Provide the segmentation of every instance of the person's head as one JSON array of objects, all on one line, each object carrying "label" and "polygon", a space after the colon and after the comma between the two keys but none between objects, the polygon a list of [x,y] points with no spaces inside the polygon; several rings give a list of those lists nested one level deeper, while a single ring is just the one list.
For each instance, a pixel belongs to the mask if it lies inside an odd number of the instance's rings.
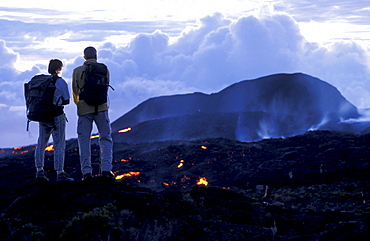
[{"label": "person's head", "polygon": [[49,74],[54,75],[60,75],[62,71],[63,63],[58,59],[53,59],[49,61],[48,72]]},{"label": "person's head", "polygon": [[95,48],[90,46],[90,47],[85,48],[84,52],[84,56],[85,60],[92,59],[97,59],[97,52]]}]

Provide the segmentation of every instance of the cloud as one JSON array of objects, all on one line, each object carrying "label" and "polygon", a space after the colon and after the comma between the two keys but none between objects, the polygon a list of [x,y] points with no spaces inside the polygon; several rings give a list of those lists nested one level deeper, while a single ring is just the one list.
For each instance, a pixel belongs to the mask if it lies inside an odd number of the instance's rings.
[{"label": "cloud", "polygon": [[[370,75],[369,50],[353,41],[338,41],[326,45],[310,42],[302,35],[298,22],[289,15],[268,8],[261,12],[237,18],[229,18],[219,12],[202,18],[195,24],[184,26],[181,32],[176,35],[168,26],[164,29],[158,30],[145,26],[140,33],[127,35],[128,31],[122,30],[122,24],[117,23],[94,25],[76,24],[66,31],[57,31],[60,26],[41,25],[48,30],[52,30],[49,37],[41,31],[29,32],[30,39],[37,40],[29,43],[32,48],[19,49],[20,53],[37,54],[44,60],[30,70],[21,72],[15,69],[14,65],[21,54],[13,51],[7,45],[8,41],[0,40],[0,88],[0,107],[4,114],[0,117],[2,133],[15,132],[14,136],[28,135],[24,132],[25,126],[25,117],[21,117],[22,110],[21,106],[24,105],[23,83],[29,80],[34,74],[45,71],[47,60],[60,55],[65,65],[63,76],[70,85],[72,70],[83,63],[82,52],[84,47],[94,44],[98,49],[99,61],[106,63],[110,69],[112,86],[117,90],[110,92],[110,113],[113,121],[146,99],[156,96],[189,93],[197,91],[208,93],[217,92],[229,85],[241,80],[255,78],[276,73],[304,72],[328,82],[338,88],[346,98],[358,107],[369,107]],[[70,121],[67,128],[67,138],[76,137],[76,107],[73,103],[65,108]],[[1,139],[0,146],[7,146],[16,143],[35,143],[35,137],[30,139],[21,138],[13,141]],[[59,45],[66,43],[77,47],[68,53],[64,53],[69,49],[62,46],[54,46],[53,41]],[[133,31],[134,24],[130,23],[128,28]],[[108,39],[118,41],[122,38],[122,42],[108,42]],[[33,125],[34,133],[37,133],[37,125]],[[9,121],[9,116],[13,117],[16,121]],[[17,46],[16,42],[11,42],[11,46]],[[83,28],[83,34],[77,33]],[[3,33],[10,33],[3,29]]]},{"label": "cloud", "polygon": [[281,0],[279,4],[276,4],[276,8],[289,14],[299,21],[309,21],[315,19],[322,22],[327,20],[336,21],[338,20],[341,21],[345,20],[353,23],[368,24],[370,19],[370,14],[369,2],[366,0],[359,0],[355,2],[346,0],[336,0],[335,2],[329,1],[317,1],[313,2],[304,0],[297,0],[293,1],[289,0]]},{"label": "cloud", "polygon": [[26,111],[26,107],[23,105],[21,106],[13,106],[9,107],[9,111],[21,117],[24,117],[24,115]]},{"label": "cloud", "polygon": [[0,104],[0,108],[8,108],[8,105],[6,104]]},{"label": "cloud", "polygon": [[234,15],[250,11],[264,2],[268,2],[271,0],[250,0],[246,1],[234,0],[228,0],[227,4],[222,0],[162,0],[153,0],[149,1],[135,0],[116,1],[112,0],[107,0],[103,3],[93,0],[83,0],[77,1],[65,0],[63,4],[55,4],[54,2],[42,0],[35,0],[31,3],[24,0],[21,4],[16,1],[11,1],[3,2],[0,7],[0,13],[3,11],[7,18],[12,19],[21,17],[27,14],[28,19],[24,17],[24,21],[35,21],[47,23],[50,19],[47,14],[55,14],[53,21],[63,21],[66,23],[73,21],[86,22],[94,22],[94,20],[100,20],[112,22],[117,21],[150,21],[171,19],[172,20],[192,20],[197,19],[208,14],[222,10],[229,15]]},{"label": "cloud", "polygon": [[18,56],[16,53],[15,53],[10,49],[6,47],[5,41],[1,40],[0,41],[0,53],[2,57],[0,60],[0,65],[1,67],[5,67],[7,68],[12,67],[12,65],[16,60]]},{"label": "cloud", "polygon": [[17,54],[7,47],[5,41],[4,41],[0,39],[0,74],[1,72],[0,79],[0,85],[2,81],[3,82],[9,82],[13,81],[15,77],[18,73],[13,67],[18,57],[18,54]]},{"label": "cloud", "polygon": [[[38,69],[36,66],[33,70],[22,73],[15,69],[14,65],[19,55],[9,48],[7,46],[4,40],[0,40],[0,107],[1,111],[0,118],[0,128],[1,136],[0,147],[10,147],[18,145],[21,143],[28,143],[25,139],[26,131],[25,102],[23,92],[24,77],[30,74],[34,74]],[[33,139],[33,143],[35,143]]]},{"label": "cloud", "polygon": [[[112,43],[106,44],[103,53],[103,58],[112,64],[116,79],[124,81],[123,76],[138,77],[153,80],[164,80],[179,81],[194,89],[206,91],[216,91],[228,85],[240,80],[259,77],[263,75],[282,72],[304,72],[321,78],[340,88],[345,92],[344,86],[348,86],[348,81],[362,83],[367,79],[369,65],[368,56],[369,52],[354,42],[340,42],[325,46],[309,42],[301,35],[298,23],[288,15],[279,13],[260,17],[248,16],[234,20],[226,18],[220,12],[216,14],[202,18],[196,27],[187,27],[175,41],[171,41],[168,35],[159,31],[137,35],[127,46],[117,47]],[[352,76],[352,80],[347,79]]]}]

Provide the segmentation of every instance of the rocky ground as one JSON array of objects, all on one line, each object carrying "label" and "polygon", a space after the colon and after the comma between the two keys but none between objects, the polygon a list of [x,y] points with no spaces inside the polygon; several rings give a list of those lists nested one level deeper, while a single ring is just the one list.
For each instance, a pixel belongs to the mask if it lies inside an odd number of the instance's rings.
[{"label": "rocky ground", "polygon": [[52,151],[47,153],[46,169],[51,181],[46,183],[34,183],[33,146],[0,150],[1,196],[0,240],[301,240],[368,240],[370,236],[370,207],[369,203],[370,179],[370,135],[352,135],[323,131],[319,131],[284,139],[272,139],[249,143],[217,138],[192,141],[170,141],[131,145],[115,142],[114,171],[119,179],[111,181],[98,177],[98,145],[93,145],[95,178],[90,182],[81,181],[76,140],[68,141],[66,156],[66,170],[76,181],[72,183],[57,183],[53,172]]}]

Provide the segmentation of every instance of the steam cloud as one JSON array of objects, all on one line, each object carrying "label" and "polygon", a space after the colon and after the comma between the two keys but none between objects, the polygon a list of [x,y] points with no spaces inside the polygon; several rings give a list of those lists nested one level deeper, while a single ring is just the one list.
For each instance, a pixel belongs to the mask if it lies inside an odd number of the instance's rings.
[{"label": "steam cloud", "polygon": [[[115,120],[129,110],[150,97],[199,91],[207,93],[216,92],[231,84],[244,79],[250,79],[276,73],[302,72],[319,78],[335,86],[351,102],[358,107],[370,107],[370,86],[366,83],[370,81],[369,49],[365,49],[355,42],[337,42],[327,45],[309,42],[302,36],[298,23],[292,17],[282,13],[272,13],[268,15],[251,15],[236,19],[227,18],[219,12],[199,20],[196,26],[184,28],[178,36],[160,30],[137,34],[125,45],[106,41],[97,46],[99,53],[99,61],[106,63],[110,69],[113,85],[116,90],[110,93],[110,103],[111,119]],[[36,124],[33,128],[33,138],[28,138],[24,128],[26,123],[23,91],[23,83],[27,81],[35,74],[45,71],[47,62],[36,65],[30,70],[23,72],[16,70],[14,66],[20,55],[8,45],[8,41],[0,40],[0,108],[2,112],[0,116],[2,137],[0,143],[0,147],[9,147],[36,143],[37,131]],[[66,55],[63,58],[65,65],[63,76],[70,84],[70,78],[73,68],[83,63],[82,57]],[[67,138],[75,138],[76,109],[73,103],[65,108],[68,116]],[[100,39],[108,39],[110,32],[101,32]],[[80,37],[82,44],[91,36]],[[50,54],[44,48],[40,54]],[[70,32],[77,33],[78,29],[71,28]],[[54,53],[50,58],[59,57]],[[70,43],[78,41],[74,38]],[[30,41],[29,46],[34,45]],[[15,46],[13,42],[9,45]],[[117,26],[112,24],[112,28]]]}]

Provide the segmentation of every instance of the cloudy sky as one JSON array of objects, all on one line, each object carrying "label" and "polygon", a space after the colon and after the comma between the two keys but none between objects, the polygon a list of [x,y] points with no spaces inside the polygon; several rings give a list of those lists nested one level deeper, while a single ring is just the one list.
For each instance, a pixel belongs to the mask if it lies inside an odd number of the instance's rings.
[{"label": "cloudy sky", "polygon": [[[82,54],[84,47],[95,46],[98,50],[99,61],[106,63],[110,69],[114,91],[110,91],[110,116],[113,121],[146,99],[156,96],[199,92],[210,93],[217,92],[233,83],[276,73],[287,73],[302,72],[319,78],[333,85],[352,103],[360,108],[370,108],[370,4],[368,0],[319,0],[315,1],[301,0],[280,0],[276,1],[260,0],[117,0],[89,1],[12,0],[0,2],[0,144],[1,148],[35,144],[38,136],[38,123],[31,123],[31,132],[26,132],[25,104],[22,85],[37,73],[46,73],[47,62],[52,58],[60,58],[65,65],[63,76],[70,86],[72,70],[83,63]],[[67,119],[67,138],[76,138],[76,106],[72,103],[66,107]]]}]

